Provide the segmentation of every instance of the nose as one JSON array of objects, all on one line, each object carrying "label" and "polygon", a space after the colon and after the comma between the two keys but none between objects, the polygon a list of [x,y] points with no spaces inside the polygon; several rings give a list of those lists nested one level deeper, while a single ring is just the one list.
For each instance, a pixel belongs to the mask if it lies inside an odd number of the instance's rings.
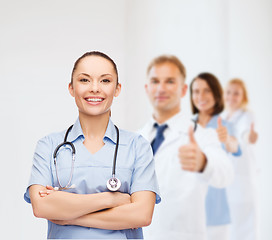
[{"label": "nose", "polygon": [[93,80],[92,82],[89,90],[91,91],[89,92],[95,92],[93,93],[98,92],[100,91],[100,86],[99,81]]},{"label": "nose", "polygon": [[204,93],[203,92],[199,92],[198,96],[201,101],[204,97]]},{"label": "nose", "polygon": [[160,93],[165,91],[165,87],[164,83],[159,83],[158,86],[157,91],[158,89],[159,94]]}]

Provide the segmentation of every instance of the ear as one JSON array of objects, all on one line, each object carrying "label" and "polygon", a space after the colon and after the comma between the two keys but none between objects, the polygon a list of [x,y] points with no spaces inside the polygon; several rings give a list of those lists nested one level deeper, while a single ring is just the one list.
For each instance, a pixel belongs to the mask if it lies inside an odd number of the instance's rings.
[{"label": "ear", "polygon": [[74,97],[74,90],[72,84],[73,83],[69,83],[68,88],[69,92],[72,97]]},{"label": "ear", "polygon": [[118,84],[115,91],[114,97],[118,97],[121,91],[121,87],[122,87],[120,83],[118,83]]},{"label": "ear", "polygon": [[186,95],[188,87],[188,85],[184,83],[182,87],[181,98],[182,98]]},{"label": "ear", "polygon": [[145,84],[145,89],[147,96],[148,94],[148,84]]}]

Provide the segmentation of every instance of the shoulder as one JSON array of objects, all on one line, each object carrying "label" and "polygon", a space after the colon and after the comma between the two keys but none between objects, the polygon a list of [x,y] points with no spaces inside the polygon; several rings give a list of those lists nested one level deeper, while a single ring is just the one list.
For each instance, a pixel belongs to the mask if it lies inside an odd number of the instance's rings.
[{"label": "shoulder", "polygon": [[235,124],[239,124],[237,125],[242,129],[249,129],[251,123],[255,121],[254,118],[254,116],[253,112],[252,112],[248,110],[241,110],[241,116]]},{"label": "shoulder", "polygon": [[243,118],[245,118],[253,121],[254,117],[254,115],[252,111],[249,110],[245,110],[241,112],[243,113]]},{"label": "shoulder", "polygon": [[45,146],[49,147],[50,146],[56,146],[63,142],[64,140],[65,133],[66,131],[64,130],[60,132],[54,132],[47,135],[39,139],[37,143],[37,148],[41,147],[45,147]]},{"label": "shoulder", "polygon": [[223,119],[222,120],[223,127],[224,126],[229,130],[227,131],[232,131],[233,127],[233,123],[230,122],[230,121]]},{"label": "shoulder", "polygon": [[142,136],[140,132],[134,132],[122,129],[120,129],[120,141],[121,141],[126,144],[144,144],[148,143],[149,144],[147,140]]}]

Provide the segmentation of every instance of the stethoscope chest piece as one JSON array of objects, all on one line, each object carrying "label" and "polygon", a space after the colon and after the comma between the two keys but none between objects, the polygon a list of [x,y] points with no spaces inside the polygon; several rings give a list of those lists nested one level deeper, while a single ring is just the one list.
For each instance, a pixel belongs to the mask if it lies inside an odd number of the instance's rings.
[{"label": "stethoscope chest piece", "polygon": [[120,189],[121,185],[121,181],[119,179],[115,177],[111,177],[107,182],[107,188],[111,191],[118,191]]}]

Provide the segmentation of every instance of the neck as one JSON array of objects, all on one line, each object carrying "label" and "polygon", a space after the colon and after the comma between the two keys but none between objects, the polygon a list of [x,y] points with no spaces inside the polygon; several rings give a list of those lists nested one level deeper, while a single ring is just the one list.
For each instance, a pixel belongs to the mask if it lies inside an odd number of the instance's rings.
[{"label": "neck", "polygon": [[93,116],[87,115],[80,112],[79,113],[79,118],[81,126],[85,139],[103,138],[105,134],[107,127],[109,119],[110,113],[109,111],[104,114]]},{"label": "neck", "polygon": [[180,112],[180,107],[166,111],[155,110],[153,114],[154,119],[160,124],[164,123],[165,122],[169,119],[175,115]]},{"label": "neck", "polygon": [[212,117],[212,115],[207,113],[208,112],[199,112],[198,117],[198,123],[203,127],[205,127],[208,123]]}]

